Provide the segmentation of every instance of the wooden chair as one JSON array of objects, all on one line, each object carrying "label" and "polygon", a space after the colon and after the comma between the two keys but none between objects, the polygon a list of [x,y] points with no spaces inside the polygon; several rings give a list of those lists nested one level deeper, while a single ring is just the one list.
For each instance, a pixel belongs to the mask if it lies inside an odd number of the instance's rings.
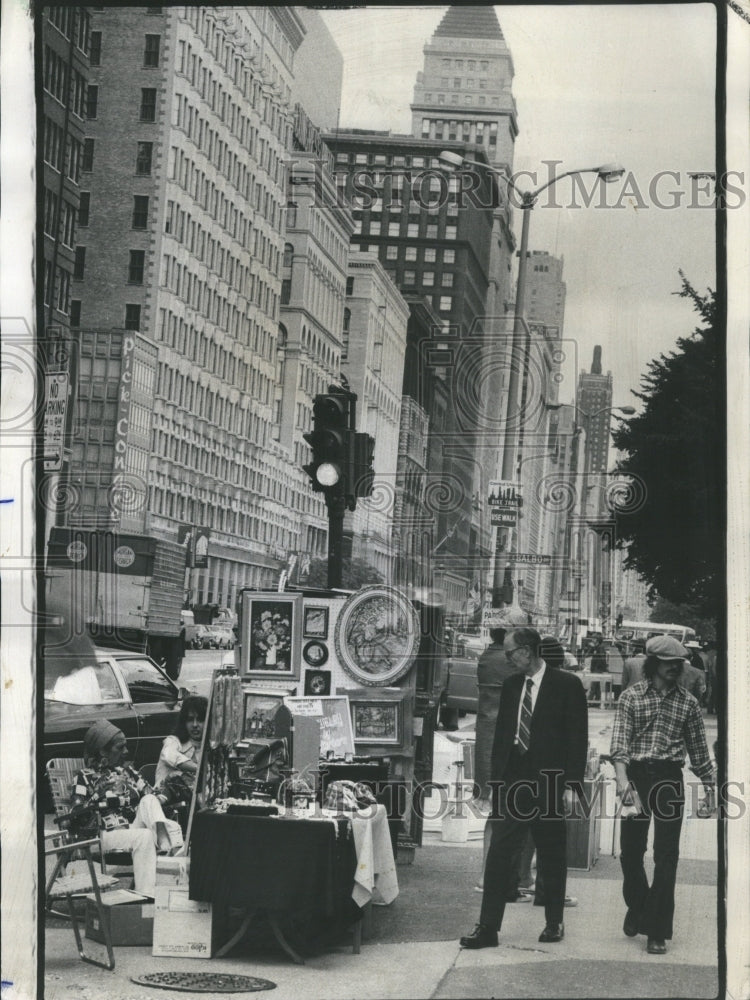
[{"label": "wooden chair", "polygon": [[[72,921],[78,954],[82,961],[110,970],[114,969],[115,961],[108,919],[101,899],[101,890],[114,887],[118,884],[118,879],[108,875],[98,875],[91,853],[91,847],[100,845],[98,838],[71,842],[66,831],[53,831],[44,833],[44,841],[59,841],[49,848],[45,846],[45,858],[51,856],[56,858],[54,868],[45,885],[45,909],[48,914]],[[93,892],[106,947],[108,960],[104,962],[84,953],[75,900],[84,897]],[[63,872],[63,867],[75,854],[82,855],[86,863],[86,870],[73,874]],[[54,908],[55,902],[65,899],[67,906],[67,912]]]},{"label": "wooden chair", "polygon": [[[69,823],[71,807],[72,791],[77,773],[84,768],[84,760],[80,758],[59,758],[49,761],[47,767],[47,775],[55,813],[55,821],[62,831]],[[105,853],[102,847],[100,837],[94,841],[99,844],[98,854],[100,858],[103,872],[107,874],[109,868],[112,872],[124,876],[133,874],[132,855],[127,851],[109,851]]]}]

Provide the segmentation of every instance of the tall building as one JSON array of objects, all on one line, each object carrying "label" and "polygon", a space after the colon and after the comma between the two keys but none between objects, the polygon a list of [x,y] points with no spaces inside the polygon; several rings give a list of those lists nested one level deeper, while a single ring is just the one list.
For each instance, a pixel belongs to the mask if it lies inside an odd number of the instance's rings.
[{"label": "tall building", "polygon": [[585,430],[585,474],[605,474],[608,469],[608,464],[612,402],[612,372],[602,373],[601,346],[596,345],[590,372],[582,371],[579,376],[577,395],[578,422]]},{"label": "tall building", "polygon": [[43,295],[45,327],[58,331],[59,337],[65,337],[71,325],[77,326],[76,303],[71,301],[71,284],[77,263],[76,248],[77,221],[87,216],[87,199],[81,196],[80,183],[84,160],[84,123],[92,109],[96,89],[88,85],[89,63],[96,64],[98,57],[96,33],[90,37],[90,13],[84,7],[47,7],[43,16],[42,95],[43,133],[40,138],[43,166]]},{"label": "tall building", "polygon": [[294,75],[292,82],[292,101],[303,107],[306,114],[318,129],[331,129],[337,127],[339,123],[343,70],[343,57],[330,32],[318,11],[310,7],[298,6],[293,9],[304,27],[305,35],[295,54]]},{"label": "tall building", "polygon": [[345,534],[350,530],[352,537],[352,557],[366,561],[377,569],[386,582],[396,584],[396,549],[393,538],[395,498],[399,488],[396,477],[398,460],[404,366],[409,308],[392,279],[374,254],[353,252],[349,260],[341,368],[350,388],[357,396],[357,430],[371,435],[375,441],[374,460],[374,492],[372,497],[360,499],[354,512],[346,517]]},{"label": "tall building", "polygon": [[614,606],[616,615],[622,614],[625,620],[648,621],[651,613],[651,609],[648,603],[648,584],[632,569],[625,569],[623,564],[627,556],[627,549],[616,549],[613,556],[614,594]]},{"label": "tall building", "polygon": [[529,255],[527,263],[526,286],[526,314],[530,324],[542,324],[546,329],[555,328],[559,337],[563,329],[566,293],[566,285],[562,278],[564,262],[562,257],[556,257],[546,251],[532,251]]},{"label": "tall building", "polygon": [[483,146],[491,165],[507,167],[512,172],[514,143],[518,132],[516,107],[511,88],[514,74],[513,61],[493,6],[453,5],[448,8],[430,41],[424,47],[424,69],[418,74],[412,106],[412,131],[415,136],[443,140],[456,140]]},{"label": "tall building", "polygon": [[[341,129],[324,137],[335,155],[335,169],[342,196],[351,205],[355,221],[354,246],[376,254],[405,297],[425,300],[439,321],[416,347],[415,366],[407,374],[408,379],[420,378],[432,383],[427,409],[431,441],[428,451],[428,474],[436,481],[426,500],[433,517],[435,542],[442,542],[440,579],[433,582],[451,594],[450,605],[454,613],[462,613],[472,576],[471,561],[487,557],[487,531],[483,532],[474,500],[476,478],[482,474],[483,463],[476,457],[485,402],[474,395],[489,341],[485,327],[493,222],[493,183],[491,175],[477,167],[477,191],[474,199],[462,199],[459,176],[447,177],[438,158],[443,147],[486,164],[485,150],[457,142],[439,142],[383,132]],[[444,394],[433,390],[441,382],[445,387]]]},{"label": "tall building", "polygon": [[[141,486],[145,498],[144,531],[171,540],[187,525],[211,530],[207,569],[195,570],[190,585],[192,601],[231,604],[241,586],[274,586],[289,554],[300,548],[300,516],[308,497],[292,452],[281,440],[281,398],[275,387],[284,384],[284,345],[279,323],[284,242],[283,217],[287,200],[285,159],[291,146],[293,61],[305,29],[293,7],[197,7],[99,8],[91,12],[96,58],[87,95],[82,170],[84,215],[80,225],[72,294],[78,323],[89,330],[133,330],[156,346],[158,359],[149,465]],[[70,474],[84,477],[92,512],[108,509],[106,480],[90,478],[85,454]],[[101,362],[94,358],[94,377],[101,381]]]}]

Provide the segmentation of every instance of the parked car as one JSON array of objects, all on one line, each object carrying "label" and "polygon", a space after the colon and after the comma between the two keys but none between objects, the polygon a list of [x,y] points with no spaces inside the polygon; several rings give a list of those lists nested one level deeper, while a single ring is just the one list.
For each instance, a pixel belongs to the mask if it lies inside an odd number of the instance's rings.
[{"label": "parked car", "polygon": [[97,648],[93,658],[53,653],[44,657],[44,763],[56,757],[83,757],[83,735],[94,722],[104,719],[120,728],[128,740],[129,757],[135,767],[157,762],[164,738],[174,732],[181,700],[187,690],[178,687],[154,661],[144,654]]},{"label": "parked car", "polygon": [[213,648],[233,650],[235,643],[235,635],[231,628],[227,627],[212,626],[210,631]]},{"label": "parked car", "polygon": [[213,633],[211,627],[203,624],[196,626],[192,644],[193,649],[208,649],[213,648]]}]

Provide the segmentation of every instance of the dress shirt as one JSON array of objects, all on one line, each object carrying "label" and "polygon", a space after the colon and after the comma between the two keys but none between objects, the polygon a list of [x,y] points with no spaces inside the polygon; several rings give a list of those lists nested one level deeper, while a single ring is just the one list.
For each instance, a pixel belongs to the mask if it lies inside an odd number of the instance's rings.
[{"label": "dress shirt", "polygon": [[527,680],[531,679],[531,708],[532,716],[534,710],[539,691],[540,686],[546,670],[546,663],[542,660],[542,666],[531,678],[525,676],[522,688],[517,717],[516,731],[514,743],[518,744],[518,737],[522,708],[527,686]]},{"label": "dress shirt", "polygon": [[687,750],[694,773],[705,782],[713,778],[713,767],[709,754],[702,715],[697,700],[677,684],[660,696],[651,680],[640,680],[622,692],[617,704],[611,744],[611,758],[627,765],[632,761],[657,759],[684,764]]}]

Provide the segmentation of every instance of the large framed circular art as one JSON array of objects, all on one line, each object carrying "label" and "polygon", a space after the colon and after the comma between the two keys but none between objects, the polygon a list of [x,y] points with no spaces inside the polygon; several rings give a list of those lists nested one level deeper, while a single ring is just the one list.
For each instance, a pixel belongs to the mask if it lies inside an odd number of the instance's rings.
[{"label": "large framed circular art", "polygon": [[420,635],[420,624],[417,612],[405,596],[397,590],[386,586],[375,585],[363,588],[350,596],[342,607],[336,623],[334,638],[337,655],[346,672],[361,684],[371,686],[387,686],[404,676],[412,666],[418,650]]}]

